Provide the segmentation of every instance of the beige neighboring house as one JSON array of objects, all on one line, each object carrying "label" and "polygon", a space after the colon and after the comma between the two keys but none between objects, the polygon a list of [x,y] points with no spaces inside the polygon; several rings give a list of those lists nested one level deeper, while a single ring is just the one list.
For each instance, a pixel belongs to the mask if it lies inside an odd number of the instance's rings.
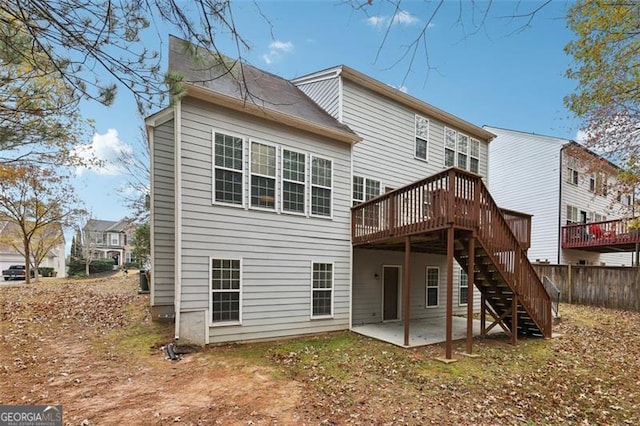
[{"label": "beige neighboring house", "polygon": [[[5,220],[0,220],[0,253],[0,270],[8,269],[12,265],[24,265],[24,256],[17,251],[4,237],[13,233],[17,235],[17,231],[12,223]],[[60,243],[49,251],[39,266],[42,267],[52,267],[56,273],[57,277],[66,277],[65,252],[65,242],[63,237]]]},{"label": "beige neighboring house", "polygon": [[115,262],[115,266],[119,266],[123,264],[123,258],[125,263],[133,261],[132,250],[130,244],[135,227],[132,221],[126,217],[118,221],[113,221],[90,219],[86,224],[83,230],[83,245],[84,249],[91,249],[96,259],[105,259],[112,258]]}]

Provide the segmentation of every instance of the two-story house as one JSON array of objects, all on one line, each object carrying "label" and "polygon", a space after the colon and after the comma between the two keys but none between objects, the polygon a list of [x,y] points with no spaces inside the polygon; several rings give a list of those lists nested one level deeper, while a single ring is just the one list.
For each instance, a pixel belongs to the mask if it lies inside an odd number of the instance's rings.
[{"label": "two-story house", "polygon": [[576,142],[566,139],[486,126],[484,128],[497,135],[490,147],[489,186],[494,197],[501,206],[527,212],[533,215],[532,224],[531,246],[528,253],[531,261],[545,263],[626,266],[631,266],[636,241],[631,235],[628,228],[628,217],[633,216],[633,191],[627,191],[618,184],[616,178],[619,168]]},{"label": "two-story house", "polygon": [[175,317],[175,337],[201,344],[265,339],[356,328],[369,324],[403,323],[403,346],[416,344],[410,328],[411,321],[428,318],[446,318],[447,341],[450,347],[453,314],[467,315],[467,337],[471,336],[473,308],[486,309],[514,339],[519,331],[550,335],[550,300],[526,258],[529,216],[498,209],[483,182],[488,170],[488,146],[493,134],[342,65],[290,81],[249,66],[201,50],[197,59],[188,53],[183,40],[170,38],[169,69],[182,77],[183,95],[172,105],[145,120],[151,151],[151,232],[152,258],[151,303],[154,316]]},{"label": "two-story house", "polygon": [[133,261],[131,247],[130,248],[131,237],[134,227],[130,219],[125,218],[118,221],[113,221],[93,219],[89,219],[82,230],[83,236],[83,245],[85,250],[90,250],[93,258],[102,259],[113,259],[115,267]]}]

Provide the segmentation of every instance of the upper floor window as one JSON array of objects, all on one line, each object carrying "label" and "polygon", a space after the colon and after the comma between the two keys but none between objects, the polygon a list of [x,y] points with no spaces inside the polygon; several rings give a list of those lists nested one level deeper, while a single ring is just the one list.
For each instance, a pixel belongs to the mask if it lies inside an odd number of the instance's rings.
[{"label": "upper floor window", "polygon": [[427,161],[428,156],[429,120],[424,117],[415,114],[415,157],[419,159]]},{"label": "upper floor window", "polygon": [[305,213],[306,176],[306,157],[304,153],[300,153],[290,150],[284,149],[282,153],[283,158],[282,163],[282,211],[296,213]]},{"label": "upper floor window", "polygon": [[276,177],[277,151],[275,146],[265,144],[256,142],[251,142],[251,206],[269,209],[275,209],[276,203]]},{"label": "upper floor window", "polygon": [[568,205],[567,206],[567,223],[577,223],[579,222],[578,213],[578,208],[574,206]]},{"label": "upper floor window", "polygon": [[467,135],[445,127],[444,156],[444,163],[445,167],[450,167],[455,166],[475,173],[479,173],[480,141],[472,138]]},{"label": "upper floor window", "polygon": [[244,175],[243,158],[244,140],[242,138],[215,132],[214,141],[214,201],[224,203],[238,205],[243,205],[243,179]]},{"label": "upper floor window", "polygon": [[607,196],[608,190],[608,178],[606,174],[601,172],[597,172],[595,177],[591,177],[590,182],[590,190],[598,195]]},{"label": "upper floor window", "polygon": [[471,138],[470,141],[470,157],[469,170],[474,173],[479,173],[479,162],[480,148],[480,144],[479,140]]},{"label": "upper floor window", "polygon": [[579,178],[579,174],[578,171],[573,168],[569,167],[567,170],[567,182],[572,184],[574,185],[578,185]]},{"label": "upper floor window", "polygon": [[381,185],[380,181],[359,176],[353,176],[353,206],[369,200],[376,197],[380,195]]},{"label": "upper floor window", "polygon": [[312,156],[311,159],[311,214],[319,216],[331,217],[332,213],[332,161],[328,159]]},{"label": "upper floor window", "polygon": [[110,245],[115,246],[119,245],[119,234],[113,233],[111,233],[110,236]]}]

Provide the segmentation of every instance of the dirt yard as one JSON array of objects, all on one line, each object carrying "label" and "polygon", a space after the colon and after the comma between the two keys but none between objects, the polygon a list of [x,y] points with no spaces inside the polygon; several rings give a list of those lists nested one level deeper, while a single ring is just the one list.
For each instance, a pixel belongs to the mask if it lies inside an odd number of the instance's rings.
[{"label": "dirt yard", "polygon": [[554,340],[526,339],[513,348],[503,336],[474,342],[478,358],[459,357],[459,362],[445,366],[433,358],[444,354],[441,346],[405,350],[346,332],[312,338],[257,344],[220,346],[185,355],[180,361],[167,360],[163,345],[171,341],[172,326],[150,323],[147,295],[137,295],[137,273],[126,278],[119,276],[89,280],[50,280],[28,286],[0,286],[0,404],[62,404],[66,425],[221,424],[225,425],[406,424],[640,424],[640,314],[561,305],[562,323],[553,330],[564,335]]}]

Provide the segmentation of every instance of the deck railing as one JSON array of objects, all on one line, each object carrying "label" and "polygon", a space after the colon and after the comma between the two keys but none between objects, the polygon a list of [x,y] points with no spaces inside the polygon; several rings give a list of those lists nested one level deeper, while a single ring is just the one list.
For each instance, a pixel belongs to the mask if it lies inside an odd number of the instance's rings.
[{"label": "deck railing", "polygon": [[562,227],[562,248],[581,248],[603,246],[622,245],[627,244],[640,243],[640,230],[631,224],[637,223],[638,218],[624,218],[598,222],[570,224]]},{"label": "deck railing", "polygon": [[477,230],[478,238],[505,281],[518,296],[529,313],[544,334],[550,336],[551,316],[550,298],[535,271],[526,256],[530,232],[530,223],[526,223],[526,215],[517,215],[515,211],[506,215],[497,205],[479,176],[456,168],[452,168],[373,199],[352,208],[352,241],[356,245],[376,242],[391,238],[427,232],[454,226],[462,229]]}]

